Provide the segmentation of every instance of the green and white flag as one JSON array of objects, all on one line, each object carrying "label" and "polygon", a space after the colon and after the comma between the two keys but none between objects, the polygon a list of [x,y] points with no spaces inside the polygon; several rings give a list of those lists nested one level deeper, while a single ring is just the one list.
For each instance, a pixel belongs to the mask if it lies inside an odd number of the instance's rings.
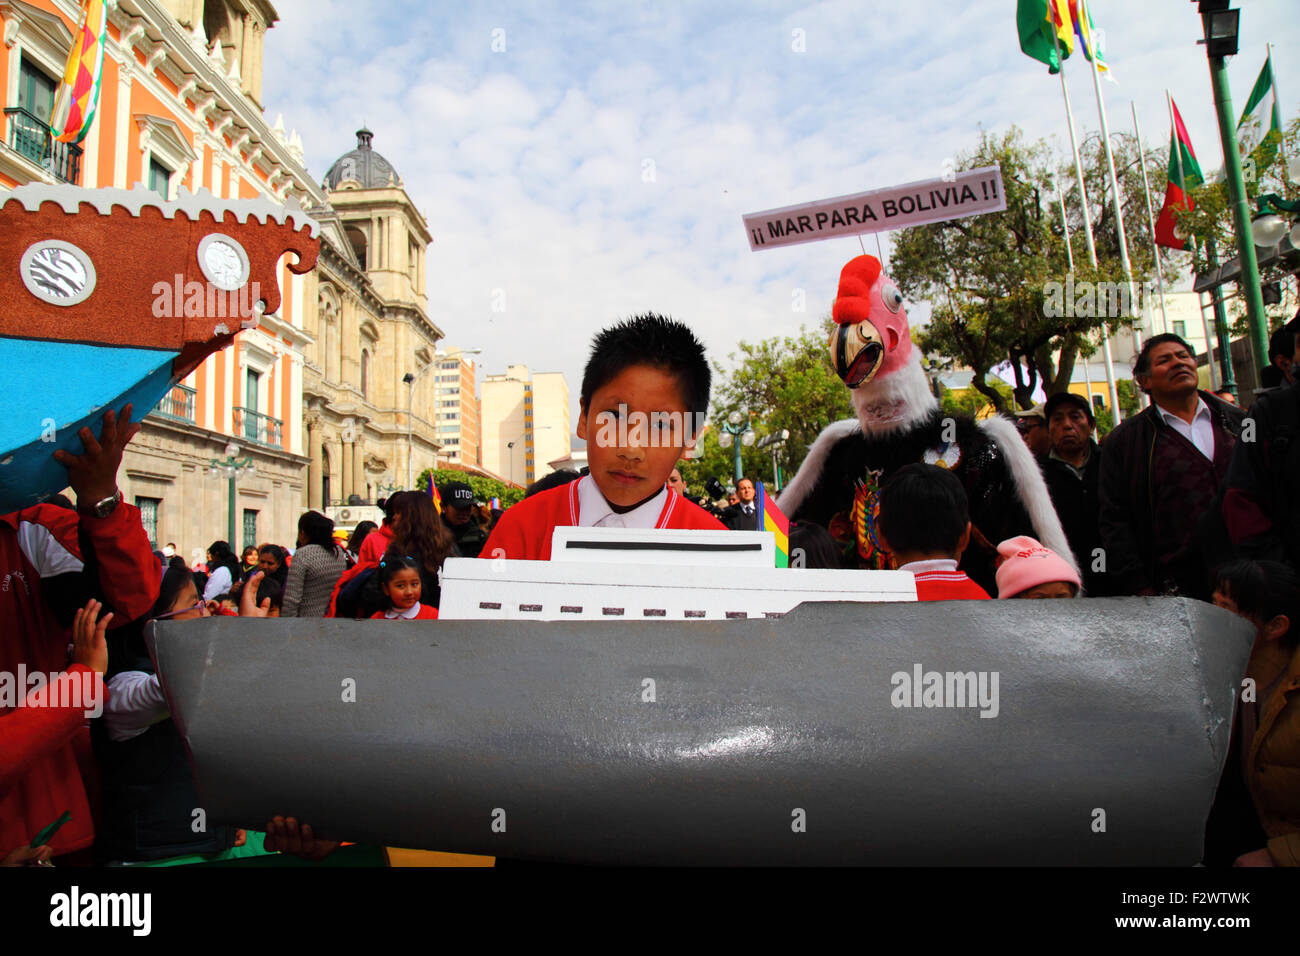
[{"label": "green and white flag", "polygon": [[[1270,54],[1249,97],[1237,129],[1237,136],[1240,155],[1244,158],[1252,155],[1270,131],[1281,131],[1280,109],[1277,99]],[[1270,157],[1261,157],[1265,162]]]}]

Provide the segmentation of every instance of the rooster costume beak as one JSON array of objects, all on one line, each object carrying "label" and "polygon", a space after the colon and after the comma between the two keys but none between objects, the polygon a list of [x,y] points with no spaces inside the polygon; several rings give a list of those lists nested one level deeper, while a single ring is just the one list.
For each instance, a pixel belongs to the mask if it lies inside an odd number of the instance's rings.
[{"label": "rooster costume beak", "polygon": [[830,345],[837,373],[849,388],[853,389],[873,379],[883,363],[886,351],[882,336],[873,324],[865,320],[860,322],[838,326],[832,333]]},{"label": "rooster costume beak", "polygon": [[831,333],[829,345],[836,372],[851,390],[872,381],[880,373],[888,374],[907,358],[911,345],[902,297],[893,283],[881,274],[881,264],[874,256],[862,255],[851,260],[842,271],[832,315],[837,327]]}]

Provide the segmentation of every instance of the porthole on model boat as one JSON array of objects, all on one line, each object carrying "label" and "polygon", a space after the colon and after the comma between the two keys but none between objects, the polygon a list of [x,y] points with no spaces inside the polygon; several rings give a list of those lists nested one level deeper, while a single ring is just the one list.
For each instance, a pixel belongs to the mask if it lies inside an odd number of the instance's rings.
[{"label": "porthole on model boat", "polygon": [[224,234],[214,233],[206,236],[199,243],[197,253],[199,264],[205,276],[214,286],[225,291],[239,290],[248,280],[250,269],[248,255],[238,241]]},{"label": "porthole on model boat", "polygon": [[73,306],[84,302],[93,292],[97,279],[96,271],[90,257],[80,248],[64,240],[46,239],[34,243],[24,252],[19,265],[21,278],[29,292],[43,301],[59,306]]}]

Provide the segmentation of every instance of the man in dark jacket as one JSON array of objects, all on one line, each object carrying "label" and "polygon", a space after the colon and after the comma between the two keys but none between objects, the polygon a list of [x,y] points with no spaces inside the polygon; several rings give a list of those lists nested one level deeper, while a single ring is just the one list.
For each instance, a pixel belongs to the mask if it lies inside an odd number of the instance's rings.
[{"label": "man in dark jacket", "polygon": [[739,501],[724,511],[721,519],[731,530],[744,531],[758,531],[756,493],[754,481],[748,477],[743,477],[737,481],[736,489]]},{"label": "man in dark jacket", "polygon": [[442,500],[442,521],[451,533],[456,542],[457,552],[461,557],[477,558],[488,536],[474,519],[474,495],[469,485],[462,482],[450,482],[440,492]]},{"label": "man in dark jacket", "polygon": [[1043,406],[1050,443],[1049,452],[1038,459],[1054,506],[1083,577],[1085,593],[1093,597],[1105,594],[1105,575],[1101,573],[1097,550],[1101,545],[1098,523],[1099,498],[1098,493],[1101,464],[1101,452],[1093,438],[1096,420],[1087,397],[1069,392],[1051,395]]},{"label": "man in dark jacket", "polygon": [[1195,353],[1181,337],[1165,333],[1146,340],[1134,368],[1134,380],[1151,397],[1151,406],[1118,426],[1105,441],[1100,474],[1100,526],[1109,594],[1177,593],[1206,600],[1210,598],[1208,577],[1216,549],[1227,545],[1218,501],[1246,413],[1198,388]]}]

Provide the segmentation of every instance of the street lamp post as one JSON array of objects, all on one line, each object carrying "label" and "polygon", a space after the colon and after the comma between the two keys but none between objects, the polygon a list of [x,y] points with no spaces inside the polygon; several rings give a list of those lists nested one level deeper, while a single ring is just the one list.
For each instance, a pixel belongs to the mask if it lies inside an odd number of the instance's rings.
[{"label": "street lamp post", "polygon": [[788,439],[790,434],[788,430],[783,429],[778,432],[774,432],[766,436],[758,442],[758,448],[770,447],[772,456],[775,491],[779,492],[781,488],[781,476],[777,454],[778,448],[782,447]]},{"label": "street lamp post", "polygon": [[[525,442],[525,449],[527,445],[528,431],[525,431],[525,433],[515,440],[507,442],[507,448],[510,452],[509,456],[510,460],[510,479],[512,484],[515,484],[513,465],[513,449],[516,444],[521,441]],[[539,431],[558,428],[553,425],[541,425],[533,427],[532,431],[534,435]]]},{"label": "street lamp post", "polygon": [[[434,361],[426,365],[415,373],[408,372],[404,375],[402,380],[408,387],[407,428],[407,440],[408,444],[406,488],[413,491],[413,432],[412,427],[413,405],[413,394],[416,383],[432,369],[437,369],[440,359],[445,358],[452,354],[444,350],[436,350],[434,354]],[[453,354],[457,356],[482,353],[481,348],[459,350]],[[435,399],[435,415],[438,406]]]},{"label": "street lamp post", "polygon": [[236,544],[236,519],[237,479],[255,471],[255,464],[251,458],[239,458],[240,450],[238,445],[232,442],[224,447],[225,459],[210,459],[209,474],[215,478],[223,474],[228,478],[228,534],[227,539],[233,550],[239,550]]},{"label": "street lamp post", "polygon": [[748,410],[732,411],[726,422],[720,427],[719,444],[722,448],[734,447],[734,481],[738,482],[743,476],[741,456],[741,448],[752,446],[756,437],[750,423]]},{"label": "street lamp post", "polygon": [[1230,197],[1241,267],[1240,281],[1246,305],[1256,368],[1261,368],[1268,364],[1268,325],[1262,297],[1257,260],[1251,227],[1251,220],[1233,117],[1233,109],[1226,67],[1225,58],[1237,52],[1239,10],[1228,9],[1227,0],[1198,0],[1204,28],[1204,43],[1206,48],[1224,157],[1224,170]]}]

